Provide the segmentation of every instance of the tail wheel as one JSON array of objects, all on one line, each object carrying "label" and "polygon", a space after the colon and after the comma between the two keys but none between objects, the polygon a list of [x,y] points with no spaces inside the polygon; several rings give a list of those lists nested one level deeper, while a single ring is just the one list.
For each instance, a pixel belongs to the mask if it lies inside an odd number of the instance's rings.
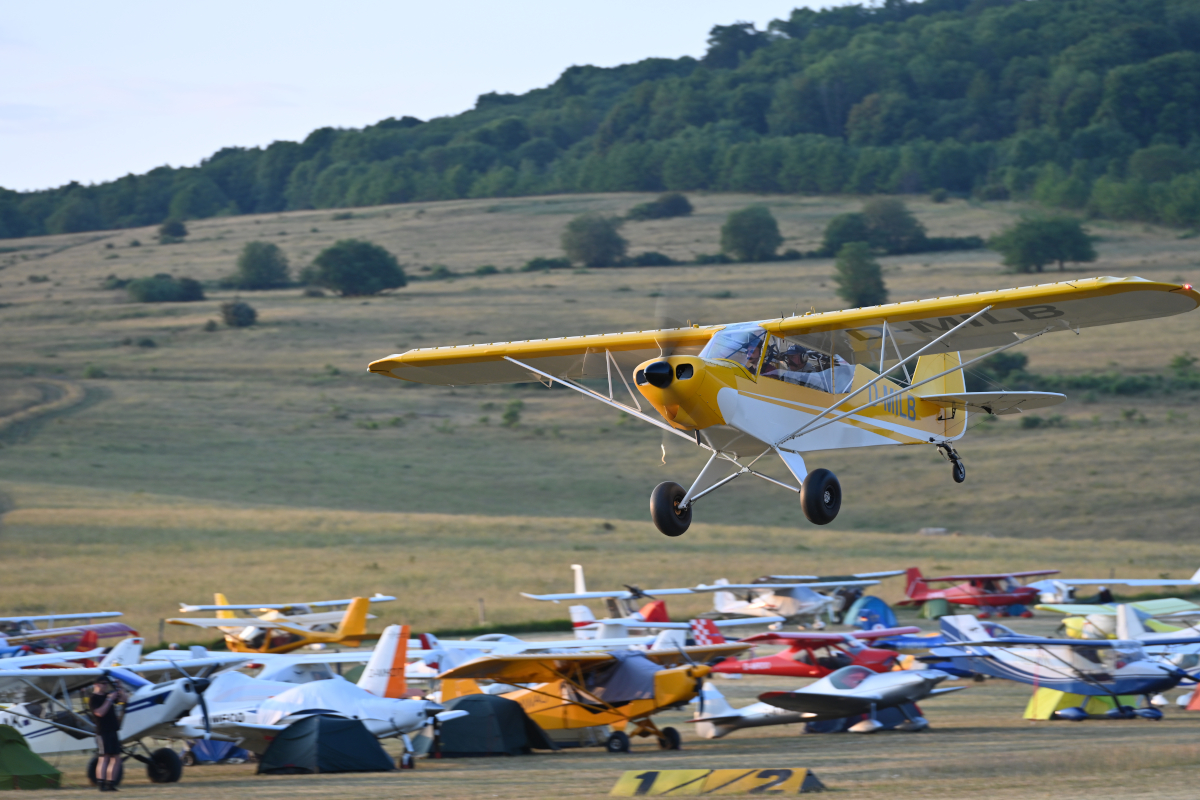
[{"label": "tail wheel", "polygon": [[630,740],[628,735],[622,731],[614,731],[608,737],[606,741],[606,751],[610,753],[626,753],[630,751]]},{"label": "tail wheel", "polygon": [[659,743],[660,749],[667,750],[681,750],[681,736],[677,729],[670,727],[666,727],[661,730],[661,735],[659,739]]},{"label": "tail wheel", "polygon": [[679,506],[686,493],[683,487],[673,482],[664,482],[656,486],[651,495],[650,504],[652,520],[659,531],[665,535],[672,537],[680,536],[689,528],[692,517],[691,506],[681,509]]},{"label": "tail wheel", "polygon": [[833,521],[839,513],[842,495],[839,482],[831,471],[824,469],[818,469],[808,473],[803,482],[801,492],[801,504],[804,515],[813,524],[824,525]]},{"label": "tail wheel", "polygon": [[955,460],[952,465],[952,474],[954,482],[962,484],[966,478],[966,473],[965,466],[961,460]]}]

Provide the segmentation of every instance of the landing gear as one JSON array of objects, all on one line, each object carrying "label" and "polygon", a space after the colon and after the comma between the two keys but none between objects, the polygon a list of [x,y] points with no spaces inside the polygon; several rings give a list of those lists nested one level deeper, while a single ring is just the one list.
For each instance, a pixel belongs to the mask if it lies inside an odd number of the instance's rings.
[{"label": "landing gear", "polygon": [[676,728],[670,727],[666,727],[661,730],[661,736],[658,741],[661,750],[681,750],[681,736]]},{"label": "landing gear", "polygon": [[841,495],[840,485],[835,475],[827,469],[818,469],[808,473],[803,482],[801,490],[801,504],[803,512],[807,519],[814,524],[823,525],[830,523],[835,519],[840,509]]},{"label": "landing gear", "polygon": [[415,769],[415,758],[412,752],[403,752],[397,760],[399,770]]},{"label": "landing gear", "polygon": [[176,752],[169,748],[161,748],[152,752],[146,764],[147,776],[152,783],[171,783],[178,782],[182,776],[183,764],[182,760]]},{"label": "landing gear", "polygon": [[682,535],[690,526],[692,515],[691,505],[680,510],[679,506],[686,493],[684,487],[672,482],[664,482],[656,486],[651,495],[650,505],[653,522],[660,532],[667,536],[674,537]]},{"label": "landing gear", "polygon": [[613,731],[606,740],[606,751],[610,753],[626,753],[630,751],[630,740],[628,735],[622,731]]},{"label": "landing gear", "polygon": [[941,444],[937,446],[942,456],[951,462],[953,480],[957,483],[963,483],[966,478],[966,470],[960,456],[954,448],[948,444]]}]

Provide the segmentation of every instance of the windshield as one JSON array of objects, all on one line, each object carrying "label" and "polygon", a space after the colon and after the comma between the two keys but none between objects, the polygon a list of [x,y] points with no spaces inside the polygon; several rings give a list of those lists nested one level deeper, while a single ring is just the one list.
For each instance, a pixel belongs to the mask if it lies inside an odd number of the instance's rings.
[{"label": "windshield", "polygon": [[829,681],[834,688],[845,690],[849,690],[857,688],[864,680],[872,674],[871,670],[861,666],[847,666],[829,675]]},{"label": "windshield", "polygon": [[771,336],[762,367],[762,376],[830,393],[849,393],[855,368],[838,355],[831,356],[779,337]]},{"label": "windshield", "polygon": [[714,335],[699,355],[700,358],[730,360],[746,368],[752,375],[756,374],[765,332],[759,325],[752,325],[726,328]]}]

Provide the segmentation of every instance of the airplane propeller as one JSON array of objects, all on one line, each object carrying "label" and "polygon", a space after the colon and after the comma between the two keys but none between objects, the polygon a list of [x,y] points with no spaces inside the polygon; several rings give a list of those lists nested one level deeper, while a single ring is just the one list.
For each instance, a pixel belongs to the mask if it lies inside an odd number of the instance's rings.
[{"label": "airplane propeller", "polygon": [[629,591],[631,595],[629,599],[633,600],[644,599],[648,599],[652,600],[656,598],[646,593],[637,586],[625,584],[624,587]]},{"label": "airplane propeller", "polygon": [[[704,676],[699,676],[696,681],[694,690],[697,696],[700,716],[703,716],[705,711],[705,700],[703,688],[704,680]],[[677,648],[682,658],[692,667],[700,666],[683,647],[677,645]]]},{"label": "airplane propeller", "polygon": [[195,677],[188,673],[173,660],[170,660],[172,667],[182,675],[187,681],[192,690],[196,693],[203,717],[206,738],[210,738],[212,731],[211,722],[207,705],[204,694],[211,682],[208,678]]}]

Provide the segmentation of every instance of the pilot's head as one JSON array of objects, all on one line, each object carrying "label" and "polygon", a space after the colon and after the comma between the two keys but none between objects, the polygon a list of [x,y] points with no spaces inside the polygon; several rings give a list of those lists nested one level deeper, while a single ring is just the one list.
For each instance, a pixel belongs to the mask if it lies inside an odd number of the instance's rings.
[{"label": "pilot's head", "polygon": [[789,370],[800,370],[807,364],[809,351],[804,347],[797,345],[792,345],[786,352],[785,357]]}]

